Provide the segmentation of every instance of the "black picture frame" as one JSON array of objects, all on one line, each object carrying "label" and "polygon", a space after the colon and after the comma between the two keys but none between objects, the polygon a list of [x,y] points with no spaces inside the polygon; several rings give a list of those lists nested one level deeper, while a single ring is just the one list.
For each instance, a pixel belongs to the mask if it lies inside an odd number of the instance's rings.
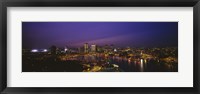
[{"label": "black picture frame", "polygon": [[[199,94],[200,73],[200,69],[198,55],[200,53],[198,48],[200,44],[199,42],[200,30],[200,0],[33,0],[1,0],[0,3],[0,29],[1,27],[0,34],[0,88],[0,92],[3,94],[14,94],[41,93],[52,94],[50,93],[69,94],[80,94],[84,93],[93,94],[93,93],[100,94],[100,93],[105,94],[111,93],[122,94]],[[184,88],[180,87],[142,87],[144,88],[136,87],[131,88],[121,87],[116,87],[118,88],[110,87],[89,87],[85,88],[81,87],[74,88],[70,87],[66,88],[54,87],[48,88],[50,87],[39,87],[35,88],[27,87],[7,87],[7,7],[69,7],[67,6],[74,7],[193,7],[193,41],[193,45],[194,49],[193,54],[194,54],[193,61],[194,65],[193,67],[193,71],[194,75],[193,80],[194,87],[189,88],[185,87]]]}]

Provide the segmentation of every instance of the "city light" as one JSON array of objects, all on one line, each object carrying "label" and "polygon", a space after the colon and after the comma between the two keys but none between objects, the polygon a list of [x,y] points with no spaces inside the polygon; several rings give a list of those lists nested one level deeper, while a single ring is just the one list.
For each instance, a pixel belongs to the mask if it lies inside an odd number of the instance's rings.
[{"label": "city light", "polygon": [[[51,64],[56,64],[62,68],[64,68],[60,70],[66,71],[65,68],[65,64],[69,64],[68,66],[72,65],[77,67],[73,67],[78,71],[87,72],[111,72],[109,71],[116,72],[143,72],[150,71],[148,72],[155,71],[177,71],[178,60],[177,57],[177,49],[176,47],[172,48],[135,48],[131,47],[119,48],[121,47],[116,48],[109,46],[109,44],[104,46],[100,45],[101,46],[92,44],[86,43],[81,46],[82,47],[72,48],[74,47],[68,48],[64,47],[62,48],[54,47],[54,49],[32,49],[31,52],[27,53],[25,49],[23,51],[28,61],[30,59],[29,58],[33,56],[32,60],[43,62],[46,62],[48,68],[44,68],[47,66],[43,66],[45,67],[41,69],[41,71],[46,70],[51,70],[50,67],[52,67]],[[62,51],[64,51],[69,51],[66,53]],[[160,67],[165,67],[161,69]],[[96,50],[99,49],[101,50]],[[126,50],[129,49],[128,51]],[[46,53],[49,52],[51,53]],[[35,64],[37,63],[32,63]]]},{"label": "city light", "polygon": [[117,49],[114,49],[114,52],[117,52]]},{"label": "city light", "polygon": [[68,49],[66,48],[64,49],[65,53]]},{"label": "city light", "polygon": [[32,52],[38,52],[38,50],[37,49],[33,49],[33,50],[30,51]]},{"label": "city light", "polygon": [[119,66],[115,64],[113,64],[113,66],[118,68]]},{"label": "city light", "polygon": [[84,22],[22,22],[22,72],[178,72],[178,22],[122,22],[108,22],[95,22]]},{"label": "city light", "polygon": [[47,52],[49,50],[45,49],[44,48],[43,52]]}]

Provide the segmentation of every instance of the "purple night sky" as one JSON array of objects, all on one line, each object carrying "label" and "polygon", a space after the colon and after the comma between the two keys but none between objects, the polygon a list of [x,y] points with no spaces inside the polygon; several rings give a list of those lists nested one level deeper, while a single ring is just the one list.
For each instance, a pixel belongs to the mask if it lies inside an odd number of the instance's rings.
[{"label": "purple night sky", "polygon": [[108,44],[108,45],[113,44],[114,46],[121,47],[174,47],[178,47],[178,22],[22,22],[22,43],[23,49],[28,48],[32,49],[35,48],[48,48],[53,45],[57,46],[58,47],[66,47],[64,46],[73,47],[82,47],[84,43],[95,44],[102,46]]}]

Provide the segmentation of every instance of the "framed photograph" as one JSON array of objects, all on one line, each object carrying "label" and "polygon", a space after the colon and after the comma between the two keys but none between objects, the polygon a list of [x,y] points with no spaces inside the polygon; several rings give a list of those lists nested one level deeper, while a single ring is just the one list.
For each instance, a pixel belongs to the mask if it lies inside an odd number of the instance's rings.
[{"label": "framed photograph", "polygon": [[91,0],[44,0],[46,1],[37,0],[33,1],[29,0],[8,0],[1,1],[0,22],[1,32],[0,53],[1,51],[0,64],[1,68],[0,73],[0,85],[1,93],[11,94],[12,93],[71,93],[75,94],[90,93],[118,93],[153,94],[157,93],[170,94],[199,94],[199,70],[200,66],[198,56],[199,52],[198,47],[200,23],[199,18],[200,4],[199,0],[148,0],[99,0],[95,1]]}]

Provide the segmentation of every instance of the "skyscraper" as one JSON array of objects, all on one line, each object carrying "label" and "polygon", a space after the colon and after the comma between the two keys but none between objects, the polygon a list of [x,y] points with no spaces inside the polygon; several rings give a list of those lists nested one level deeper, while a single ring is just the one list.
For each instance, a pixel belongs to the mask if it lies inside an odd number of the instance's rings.
[{"label": "skyscraper", "polygon": [[97,48],[96,45],[91,45],[91,50],[92,52],[96,52]]},{"label": "skyscraper", "polygon": [[89,52],[89,48],[88,43],[85,43],[84,46],[84,53],[88,53]]}]

